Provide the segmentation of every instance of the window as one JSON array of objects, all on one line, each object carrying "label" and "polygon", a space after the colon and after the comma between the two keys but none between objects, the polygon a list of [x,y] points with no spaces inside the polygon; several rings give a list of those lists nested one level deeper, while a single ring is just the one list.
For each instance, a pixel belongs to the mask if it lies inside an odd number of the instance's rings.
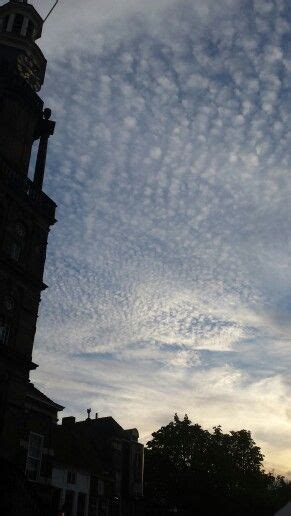
[{"label": "window", "polygon": [[34,26],[31,20],[29,20],[27,28],[27,32],[26,35],[31,38],[33,36],[34,30]]},{"label": "window", "polygon": [[108,514],[108,503],[105,501],[101,501],[100,508],[98,514],[99,515],[100,513],[100,516],[107,516]]},{"label": "window", "polygon": [[102,480],[98,480],[98,494],[99,496],[103,496],[104,494],[104,481]]},{"label": "window", "polygon": [[19,262],[21,259],[23,252],[25,244],[26,234],[26,230],[25,226],[21,223],[17,222],[14,229],[14,233],[13,238],[11,242],[10,249],[10,255],[13,260]]},{"label": "window", "polygon": [[22,252],[22,247],[19,241],[12,241],[10,248],[10,255],[13,260],[18,262],[20,260]]},{"label": "window", "polygon": [[20,14],[16,14],[14,20],[12,30],[13,33],[20,34],[21,32],[24,17]]},{"label": "window", "polygon": [[10,329],[10,328],[6,319],[4,316],[0,315],[0,345],[7,345],[9,337]]},{"label": "window", "polygon": [[77,505],[77,516],[83,516],[85,515],[86,503],[86,494],[84,493],[79,492],[78,494]]},{"label": "window", "polygon": [[70,484],[76,484],[76,472],[72,471],[68,471],[67,474],[67,483]]},{"label": "window", "polygon": [[72,491],[67,490],[65,494],[65,498],[64,505],[62,509],[63,510],[65,515],[68,516],[72,516],[73,514],[74,501],[75,497],[75,493]]},{"label": "window", "polygon": [[122,451],[122,443],[119,441],[113,441],[113,447],[115,450]]},{"label": "window", "polygon": [[116,471],[115,474],[115,491],[117,495],[119,495],[121,491],[121,487],[122,479],[121,473],[120,471]]},{"label": "window", "polygon": [[5,22],[5,18],[6,18],[8,17],[3,18],[5,17],[1,17],[0,20],[0,31],[3,32],[6,30],[7,22]]},{"label": "window", "polygon": [[93,475],[91,475],[90,480],[90,491],[91,495],[97,496],[98,492],[98,488],[99,482],[97,477]]},{"label": "window", "polygon": [[41,465],[42,454],[43,444],[43,436],[32,432],[31,431],[29,441],[28,452],[27,456],[26,473],[27,477],[31,480],[37,480],[39,476]]},{"label": "window", "polygon": [[8,13],[6,17],[5,15],[4,21],[4,25],[3,28],[6,32],[8,26],[9,18]]}]

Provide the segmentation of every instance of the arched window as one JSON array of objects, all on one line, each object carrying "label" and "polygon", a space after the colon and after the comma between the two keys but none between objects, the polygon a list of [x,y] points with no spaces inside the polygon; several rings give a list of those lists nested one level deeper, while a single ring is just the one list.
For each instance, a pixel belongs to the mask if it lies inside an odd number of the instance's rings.
[{"label": "arched window", "polygon": [[25,246],[26,236],[26,229],[24,225],[20,222],[16,222],[14,234],[11,241],[10,248],[10,255],[13,260],[19,262],[22,258]]},{"label": "arched window", "polygon": [[10,255],[12,259],[19,262],[22,254],[22,248],[21,244],[17,240],[13,240],[11,243],[10,251]]},{"label": "arched window", "polygon": [[0,345],[7,345],[8,343],[10,331],[10,326],[6,317],[5,316],[0,314]]},{"label": "arched window", "polygon": [[16,34],[20,34],[21,32],[22,27],[24,18],[23,15],[19,14],[16,14],[14,20],[12,28],[12,32]]},{"label": "arched window", "polygon": [[34,25],[30,19],[28,23],[26,35],[30,38],[32,38],[32,37],[34,33]]},{"label": "arched window", "polygon": [[9,16],[7,15],[4,17],[0,18],[0,28],[1,32],[3,32],[7,31],[8,22],[9,20]]}]

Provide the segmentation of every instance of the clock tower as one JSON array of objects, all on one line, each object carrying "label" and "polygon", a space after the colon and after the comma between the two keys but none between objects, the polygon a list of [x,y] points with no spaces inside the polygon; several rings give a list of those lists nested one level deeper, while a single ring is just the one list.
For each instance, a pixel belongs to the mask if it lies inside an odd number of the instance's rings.
[{"label": "clock tower", "polygon": [[[0,154],[13,166],[14,170],[18,172],[23,176],[27,175],[32,144],[37,134],[37,126],[42,108],[42,102],[35,92],[40,90],[44,80],[46,61],[35,40],[41,37],[43,21],[33,6],[24,1],[16,0],[11,0],[0,8],[0,54],[1,78],[0,88],[7,92],[13,90],[13,95],[7,95],[4,103],[1,107],[0,130]],[[19,95],[19,90],[22,90],[22,95]],[[14,124],[16,119],[18,123]]]},{"label": "clock tower", "polygon": [[[55,223],[55,203],[42,191],[48,140],[54,131],[54,122],[50,120],[50,109],[43,109],[43,102],[38,93],[44,81],[46,66],[46,59],[36,42],[42,33],[43,20],[33,6],[25,0],[11,0],[0,7],[0,452],[13,462],[25,468],[21,444],[27,447],[28,435],[28,415],[31,411],[31,395],[35,398],[39,397],[29,380],[30,371],[37,367],[32,360],[33,345],[41,293],[46,288],[43,278],[47,241],[50,227]],[[28,178],[32,147],[35,141],[38,149],[33,181]],[[39,407],[42,401],[38,400]]]}]

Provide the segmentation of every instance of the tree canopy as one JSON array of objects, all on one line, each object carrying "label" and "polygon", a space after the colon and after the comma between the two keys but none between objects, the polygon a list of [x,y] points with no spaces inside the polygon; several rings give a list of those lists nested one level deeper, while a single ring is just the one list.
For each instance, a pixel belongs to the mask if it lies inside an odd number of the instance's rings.
[{"label": "tree canopy", "polygon": [[147,444],[145,452],[145,494],[147,501],[160,508],[158,514],[167,514],[172,512],[188,515],[210,514],[237,515],[273,515],[276,509],[284,504],[291,495],[290,484],[281,477],[266,473],[263,468],[263,454],[252,438],[251,433],[246,430],[232,431],[224,434],[221,427],[216,425],[210,433],[197,424],[192,424],[186,414],[182,420],[175,414],[173,421],[152,434],[152,439]]}]

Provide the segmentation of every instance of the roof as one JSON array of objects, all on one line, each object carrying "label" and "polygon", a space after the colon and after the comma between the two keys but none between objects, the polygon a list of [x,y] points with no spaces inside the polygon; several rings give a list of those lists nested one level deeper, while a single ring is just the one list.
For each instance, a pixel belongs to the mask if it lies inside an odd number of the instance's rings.
[{"label": "roof", "polygon": [[19,9],[24,13],[27,11],[35,17],[39,23],[43,24],[43,19],[33,5],[29,3],[20,2],[16,0],[9,0],[9,1],[2,5],[1,8],[3,11],[8,9],[15,8]]},{"label": "roof", "polygon": [[44,405],[46,405],[58,411],[62,411],[64,408],[63,406],[56,403],[48,397],[38,389],[31,383],[29,383],[27,387],[27,397],[28,397]]},{"label": "roof", "polygon": [[125,430],[115,421],[113,417],[109,416],[110,417],[104,417],[93,419],[88,419],[78,422],[74,422],[73,427],[76,430],[74,431],[85,436],[93,442],[95,447],[98,443],[100,444],[115,438],[122,440],[137,441],[139,436],[137,429],[131,429]]},{"label": "roof", "polygon": [[74,426],[77,433],[85,438],[90,440],[95,449],[104,450],[109,442],[115,440],[130,440],[127,432],[111,417],[105,417],[101,418],[93,419],[88,419],[84,421],[76,422]]},{"label": "roof", "polygon": [[17,11],[22,13],[24,16],[28,13],[33,17],[35,21],[38,25],[37,27],[36,39],[40,38],[42,32],[43,20],[38,12],[31,3],[26,3],[20,2],[18,1],[10,0],[4,4],[0,6],[0,11],[1,15],[5,15],[6,12],[9,13],[9,11],[15,11],[17,8]]},{"label": "roof", "polygon": [[77,427],[82,427],[88,429],[91,434],[93,434],[96,432],[100,433],[101,432],[106,432],[107,435],[114,435],[123,433],[123,428],[110,416],[108,417],[104,417],[93,419],[87,419],[83,421],[76,422]]}]

